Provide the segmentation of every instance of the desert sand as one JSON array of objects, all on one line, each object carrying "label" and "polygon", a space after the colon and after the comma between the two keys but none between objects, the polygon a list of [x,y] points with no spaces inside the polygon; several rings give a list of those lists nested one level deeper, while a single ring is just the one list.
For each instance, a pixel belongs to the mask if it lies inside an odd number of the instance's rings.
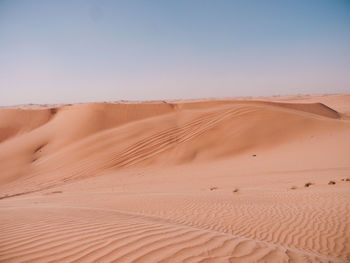
[{"label": "desert sand", "polygon": [[47,106],[29,105],[0,108],[0,262],[249,262],[350,262],[350,94],[336,94],[332,95],[307,95],[205,100],[98,103]]}]

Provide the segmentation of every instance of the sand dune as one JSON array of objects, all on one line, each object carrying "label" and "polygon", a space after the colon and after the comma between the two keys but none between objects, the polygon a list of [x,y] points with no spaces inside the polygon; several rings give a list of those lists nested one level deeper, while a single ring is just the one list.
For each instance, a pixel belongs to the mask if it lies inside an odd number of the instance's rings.
[{"label": "sand dune", "polygon": [[[350,95],[310,96],[244,99],[238,100],[158,101],[143,103],[99,103],[22,108],[0,108],[0,262],[6,262],[272,262],[348,262],[350,258],[350,182],[344,179],[350,178]],[[312,183],[311,187],[303,187],[306,182]],[[334,185],[328,185],[329,180],[335,181]]]}]

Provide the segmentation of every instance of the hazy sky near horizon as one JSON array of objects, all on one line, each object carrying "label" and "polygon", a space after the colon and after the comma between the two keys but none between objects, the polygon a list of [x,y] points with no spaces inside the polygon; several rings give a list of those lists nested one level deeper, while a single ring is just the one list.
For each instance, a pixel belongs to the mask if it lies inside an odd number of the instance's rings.
[{"label": "hazy sky near horizon", "polygon": [[168,99],[274,95],[281,94],[314,93],[350,93],[350,0],[292,0],[280,1],[266,0],[262,1],[242,0],[122,0],[118,1],[92,0],[63,0],[55,1],[33,0],[0,0],[0,105],[8,105],[28,103],[65,103],[97,101]]}]

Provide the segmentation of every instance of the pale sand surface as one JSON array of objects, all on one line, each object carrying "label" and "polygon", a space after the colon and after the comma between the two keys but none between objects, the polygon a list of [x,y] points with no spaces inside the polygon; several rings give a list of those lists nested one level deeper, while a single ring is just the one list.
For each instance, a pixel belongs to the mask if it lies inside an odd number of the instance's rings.
[{"label": "pale sand surface", "polygon": [[[0,109],[0,262],[350,262],[350,181],[343,180],[350,177],[350,95],[304,95],[212,100],[97,103],[66,105],[24,105]],[[303,187],[308,182],[313,184],[309,187]],[[335,185],[327,184],[332,179]]]}]

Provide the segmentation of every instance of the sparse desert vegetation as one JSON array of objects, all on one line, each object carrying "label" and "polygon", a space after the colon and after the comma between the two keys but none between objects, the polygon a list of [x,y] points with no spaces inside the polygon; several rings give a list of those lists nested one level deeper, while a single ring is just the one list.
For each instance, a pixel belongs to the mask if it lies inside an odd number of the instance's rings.
[{"label": "sparse desert vegetation", "polygon": [[305,183],[304,187],[309,187],[314,184],[310,182],[306,182],[308,183]]}]

